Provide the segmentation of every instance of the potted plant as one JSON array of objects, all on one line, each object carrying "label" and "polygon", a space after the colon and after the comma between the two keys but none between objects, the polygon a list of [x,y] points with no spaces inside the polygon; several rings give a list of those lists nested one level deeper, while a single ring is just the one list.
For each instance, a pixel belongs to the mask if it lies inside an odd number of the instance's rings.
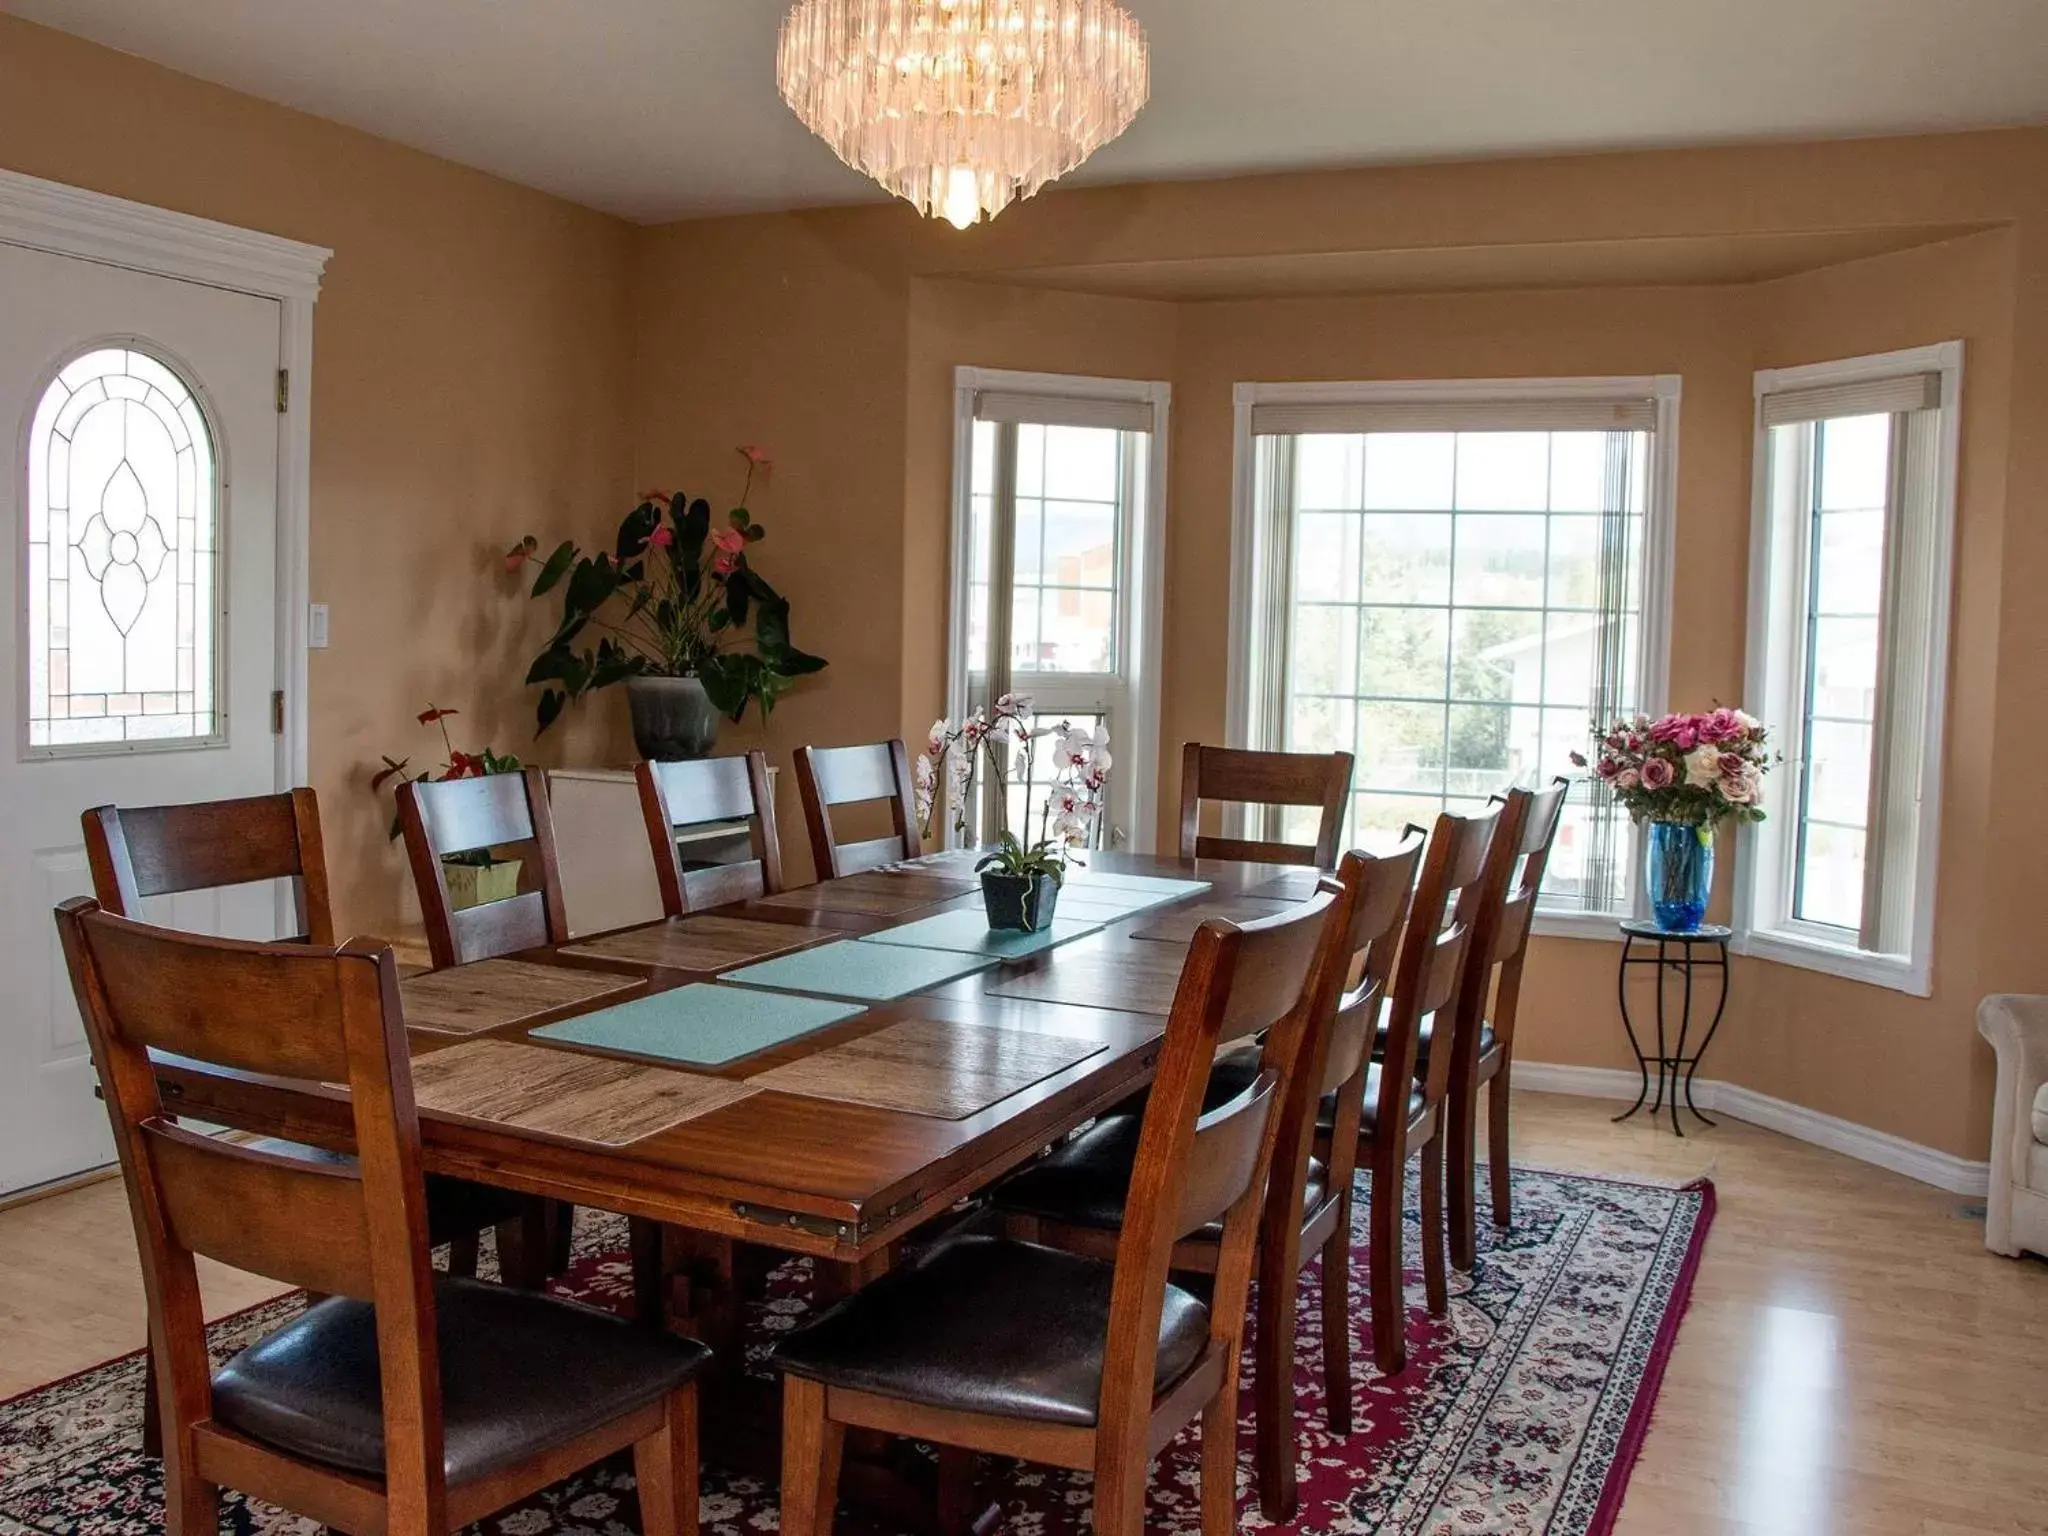
[{"label": "potted plant", "polygon": [[[1704,918],[1712,883],[1716,829],[1721,820],[1763,821],[1762,777],[1770,765],[1764,725],[1738,709],[1718,708],[1706,713],[1666,715],[1655,720],[1640,714],[1602,729],[1597,722],[1593,773],[1621,802],[1638,825],[1645,825],[1645,885],[1658,926],[1673,932],[1696,931]],[[1574,765],[1588,766],[1585,754],[1572,753]]]},{"label": "potted plant", "polygon": [[[408,759],[382,758],[383,767],[371,777],[371,790],[379,793],[389,782],[433,782],[521,771],[522,765],[516,757],[497,754],[488,746],[473,754],[453,747],[446,720],[459,714],[459,710],[430,705],[416,717],[421,725],[439,725],[446,754],[438,772],[411,773]],[[451,904],[459,910],[509,898],[517,894],[522,860],[497,858],[489,848],[444,855],[442,863]],[[401,825],[394,810],[389,836],[396,841],[401,835]]]},{"label": "potted plant", "polygon": [[[637,749],[654,761],[701,757],[714,747],[719,715],[738,721],[753,702],[765,717],[795,679],[822,669],[826,662],[790,643],[789,604],[753,567],[747,550],[766,536],[744,504],[757,471],[766,480],[772,463],[759,447],[743,447],[748,476],[740,500],[716,526],[707,500],[650,490],[620,524],[613,551],[585,554],[573,540],[564,540],[540,563],[530,590],[534,599],[561,590],[562,617],[548,644],[530,666],[525,682],[541,686],[536,735],[547,730],[568,703],[595,689],[625,682]],[[538,558],[539,542],[530,534],[506,553],[507,570],[516,572]]]},{"label": "potted plant", "polygon": [[[1037,932],[1052,921],[1072,848],[1088,845],[1099,822],[1111,762],[1106,728],[1090,732],[1063,720],[1057,727],[1035,728],[1030,697],[1006,693],[989,712],[977,708],[957,727],[943,719],[936,722],[913,770],[920,819],[927,835],[933,828],[942,782],[956,837],[970,839],[969,813],[982,764],[986,762],[1002,824],[994,848],[978,864],[990,929]],[[1054,776],[1039,810],[1039,837],[1028,845],[1008,828],[1008,780],[1012,747],[1021,750],[1024,783],[1031,783],[1039,740],[1053,738]]]}]

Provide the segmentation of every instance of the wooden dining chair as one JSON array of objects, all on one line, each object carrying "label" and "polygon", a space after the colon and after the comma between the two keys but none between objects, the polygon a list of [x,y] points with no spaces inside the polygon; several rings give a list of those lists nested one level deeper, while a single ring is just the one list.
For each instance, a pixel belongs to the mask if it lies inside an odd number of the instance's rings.
[{"label": "wooden dining chair", "polygon": [[1479,1087],[1489,1083],[1488,1122],[1492,1216],[1497,1227],[1511,1226],[1510,1108],[1512,1044],[1524,964],[1537,899],[1571,782],[1561,776],[1543,791],[1512,790],[1500,798],[1503,807],[1486,871],[1477,884],[1487,894],[1468,949],[1451,1072],[1448,1208],[1450,1260],[1454,1268],[1469,1273],[1476,1254],[1476,1126]]},{"label": "wooden dining chair", "polygon": [[[642,812],[650,842],[665,914],[672,918],[725,903],[774,894],[783,890],[781,854],[765,754],[755,749],[739,756],[682,761],[641,761],[634,770]],[[686,868],[675,837],[676,828],[712,822],[745,820],[748,824],[752,858],[744,862],[697,869]]]},{"label": "wooden dining chair", "polygon": [[[456,1530],[618,1450],[633,1449],[644,1529],[654,1536],[688,1536],[697,1529],[696,1381],[709,1355],[697,1342],[651,1334],[590,1307],[432,1272],[419,1139],[395,964],[388,947],[259,944],[178,934],[113,916],[82,897],[57,909],[58,929],[109,1113],[139,1243],[163,1399],[166,1525],[172,1536],[216,1536],[222,1484],[348,1532],[436,1533]],[[245,1072],[348,1085],[358,1157],[341,1164],[246,1146],[197,1132],[164,1112],[151,1049]],[[328,1296],[213,1370],[194,1255]]]},{"label": "wooden dining chair", "polygon": [[[1341,1193],[1355,1174],[1356,1142],[1336,1144],[1329,1166],[1312,1154],[1318,1107],[1323,1098],[1355,1077],[1373,1039],[1373,1025],[1423,846],[1419,835],[1385,858],[1347,852],[1335,878],[1322,883],[1336,898],[1307,1037],[1279,1091],[1279,1132],[1259,1230],[1255,1383],[1256,1464],[1262,1513],[1271,1521],[1291,1520],[1296,1504],[1294,1365],[1298,1274],[1321,1254],[1326,1396],[1332,1432],[1350,1432],[1349,1229],[1340,1225]],[[992,1198],[1013,1234],[1074,1251],[1113,1257],[1132,1184],[1142,1111],[1109,1115],[998,1186]],[[1219,1057],[1210,1074],[1204,1105],[1212,1108],[1240,1094],[1270,1063],[1272,1036]],[[1181,1272],[1214,1273],[1221,1232],[1212,1227],[1184,1238],[1175,1245],[1172,1268]]]},{"label": "wooden dining chair", "polygon": [[[433,966],[440,969],[568,940],[568,928],[544,770],[529,767],[519,772],[439,781],[415,780],[399,785],[397,799],[400,825],[426,927]],[[458,910],[451,904],[443,860],[449,855],[513,844],[528,844],[532,854],[522,875],[530,877],[530,888],[509,899]]]},{"label": "wooden dining chair", "polygon": [[[1337,864],[1339,840],[1349,797],[1354,758],[1349,753],[1311,754],[1243,750],[1189,743],[1184,746],[1181,786],[1180,854],[1183,859],[1207,858],[1304,865],[1330,870]],[[1321,809],[1316,841],[1311,845],[1207,835],[1200,833],[1200,807],[1203,800],[1269,806],[1309,806]]]},{"label": "wooden dining chair", "polygon": [[[901,738],[885,742],[836,748],[798,747],[793,758],[817,879],[837,878],[900,860],[919,857],[922,851],[909,758]],[[842,844],[835,833],[832,811],[835,807],[862,802],[886,802],[892,830],[886,836]]]},{"label": "wooden dining chair", "polygon": [[[1151,1459],[1197,1414],[1202,1419],[1201,1527],[1206,1536],[1234,1532],[1238,1363],[1256,1233],[1279,1123],[1278,1096],[1313,1017],[1318,949],[1327,943],[1337,896],[1325,894],[1244,928],[1205,922],[1189,948],[1165,1032],[1113,1261],[985,1233],[945,1240],[854,1294],[778,1345],[773,1358],[784,1373],[782,1536],[823,1536],[830,1529],[844,1433],[850,1425],[949,1446],[1094,1472],[1094,1528],[1099,1536],[1140,1536]],[[1270,1027],[1268,1065],[1232,1100],[1205,1112],[1201,1105],[1217,1043]],[[1177,1243],[1215,1225],[1214,1281],[1206,1304],[1168,1278]]]},{"label": "wooden dining chair", "polygon": [[[293,880],[300,941],[332,947],[334,934],[317,797],[309,787],[283,794],[224,801],[120,809],[104,805],[83,813],[82,830],[96,898],[102,909],[119,917],[140,918],[143,899],[275,879]],[[538,1287],[543,1281],[544,1233],[536,1202],[509,1191],[438,1175],[426,1181],[430,1240],[449,1245],[449,1272],[474,1277],[480,1256],[480,1231],[496,1228],[502,1276],[511,1283]],[[153,1355],[146,1360],[143,1448],[148,1455],[161,1454]],[[254,1143],[261,1149],[305,1157],[337,1159],[340,1155],[272,1137]]]},{"label": "wooden dining chair", "polygon": [[[1422,1266],[1428,1315],[1441,1319],[1449,1309],[1443,1184],[1450,1052],[1436,1051],[1420,1066],[1417,1056],[1426,1021],[1448,1033],[1453,1024],[1476,898],[1468,899],[1484,865],[1500,812],[1492,810],[1470,816],[1441,813],[1432,828],[1408,907],[1387,1002],[1378,1010],[1346,1009],[1338,1037],[1379,1015],[1376,1045],[1380,1059],[1363,1064],[1319,1108],[1315,1155],[1334,1164],[1336,1144],[1350,1141],[1368,1174],[1368,1281],[1375,1363],[1384,1375],[1398,1374],[1406,1365],[1404,1225],[1406,1167],[1411,1156],[1420,1156]],[[1349,1183],[1338,1191],[1343,1207],[1338,1230],[1349,1232],[1353,1191]]]}]

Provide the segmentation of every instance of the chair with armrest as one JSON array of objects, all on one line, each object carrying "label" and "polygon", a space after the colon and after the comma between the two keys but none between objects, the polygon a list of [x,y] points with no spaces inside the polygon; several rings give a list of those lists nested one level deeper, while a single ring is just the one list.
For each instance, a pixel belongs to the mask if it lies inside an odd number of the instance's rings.
[{"label": "chair with armrest", "polygon": [[[454,1531],[615,1451],[633,1448],[646,1529],[653,1536],[688,1536],[696,1530],[696,1381],[709,1355],[696,1342],[653,1335],[589,1307],[432,1272],[419,1136],[394,962],[388,948],[258,944],[185,935],[132,922],[79,898],[58,908],[57,925],[111,1120],[141,1254],[163,1404],[167,1529],[175,1536],[215,1536],[222,1484],[279,1504],[341,1531],[424,1533]],[[197,1134],[165,1113],[149,1052],[152,1048],[231,1069],[349,1086],[357,1157],[337,1163]],[[328,1295],[296,1318],[212,1370],[194,1255]]]},{"label": "chair with armrest", "polygon": [[[1319,1101],[1355,1077],[1368,1045],[1423,845],[1419,837],[1385,858],[1350,852],[1323,886],[1337,896],[1307,1037],[1280,1089],[1277,1144],[1260,1225],[1255,1375],[1256,1464],[1261,1509],[1269,1521],[1292,1519],[1296,1501],[1293,1371],[1296,1346],[1297,1276],[1319,1253],[1322,1257],[1323,1359],[1331,1428],[1340,1435],[1350,1429],[1349,1274],[1350,1232],[1339,1220],[1356,1163],[1356,1142],[1336,1144],[1328,1167],[1312,1154]],[[1079,1252],[1113,1256],[1132,1183],[1142,1112],[1111,1114],[998,1186],[993,1197],[1014,1234]],[[1219,1057],[1209,1077],[1204,1104],[1210,1108],[1234,1098],[1268,1066],[1276,1043],[1272,1036]],[[1175,1244],[1172,1268],[1179,1272],[1214,1273],[1221,1232],[1212,1226]]]},{"label": "chair with armrest", "polygon": [[[1353,756],[1345,752],[1318,754],[1242,750],[1189,743],[1184,748],[1181,786],[1180,855],[1184,859],[1207,858],[1304,865],[1327,869],[1335,867],[1353,770]],[[1213,836],[1200,833],[1200,807],[1203,800],[1271,806],[1307,806],[1319,808],[1318,833],[1313,845]]]},{"label": "chair with armrest", "polygon": [[[664,762],[642,761],[634,770],[640,802],[653,856],[665,914],[672,918],[719,905],[777,893],[783,889],[781,852],[764,753],[754,750],[740,756]],[[753,858],[742,863],[687,870],[675,839],[675,829],[714,821],[747,821]]]},{"label": "chair with armrest", "polygon": [[[845,1429],[854,1425],[953,1447],[1094,1471],[1094,1527],[1099,1536],[1141,1536],[1150,1460],[1192,1418],[1202,1418],[1201,1525],[1206,1536],[1235,1530],[1235,1453],[1239,1352],[1265,1182],[1278,1133],[1280,1088],[1306,1038],[1337,897],[1328,894],[1243,928],[1212,920],[1196,933],[1181,974],[1138,1139],[1124,1221],[1109,1260],[1004,1237],[977,1234],[940,1242],[909,1267],[883,1276],[779,1344],[774,1357],[784,1374],[783,1536],[821,1536],[829,1530]],[[1205,1112],[1201,1106],[1217,1044],[1271,1027],[1267,1063],[1239,1094]],[[1177,1243],[1206,1229],[1216,1230],[1213,1282],[1207,1304],[1169,1280]]]},{"label": "chair with armrest", "polygon": [[[843,747],[798,747],[793,758],[817,879],[837,878],[922,854],[908,753],[901,738],[885,742]],[[892,828],[888,835],[851,843],[839,842],[833,823],[832,808],[862,802],[886,802]]]},{"label": "chair with armrest", "polygon": [[1490,1084],[1488,1113],[1489,1159],[1493,1221],[1502,1228],[1512,1224],[1509,1136],[1512,1048],[1524,964],[1537,898],[1571,782],[1560,777],[1544,791],[1512,790],[1500,798],[1502,818],[1477,888],[1487,896],[1468,949],[1451,1073],[1448,1196],[1450,1257],[1453,1267],[1468,1273],[1474,1264],[1476,1187],[1475,1151],[1478,1093],[1481,1084]]}]

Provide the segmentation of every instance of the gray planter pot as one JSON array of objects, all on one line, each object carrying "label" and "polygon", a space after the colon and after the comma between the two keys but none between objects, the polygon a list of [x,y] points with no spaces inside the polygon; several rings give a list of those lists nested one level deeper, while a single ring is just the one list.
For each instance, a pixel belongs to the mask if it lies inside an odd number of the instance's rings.
[{"label": "gray planter pot", "polygon": [[642,757],[655,762],[702,758],[715,747],[719,717],[700,680],[694,677],[634,676],[625,681],[636,748]]}]

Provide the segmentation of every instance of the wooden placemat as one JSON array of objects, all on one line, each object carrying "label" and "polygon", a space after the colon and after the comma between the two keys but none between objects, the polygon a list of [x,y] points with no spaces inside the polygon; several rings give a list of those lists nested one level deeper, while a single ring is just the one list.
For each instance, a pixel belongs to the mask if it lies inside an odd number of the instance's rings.
[{"label": "wooden placemat", "polygon": [[800,948],[835,935],[796,924],[703,914],[632,929],[569,946],[560,951],[564,955],[619,960],[677,970],[713,973]]},{"label": "wooden placemat", "polygon": [[1056,951],[1052,963],[1039,970],[1001,974],[985,989],[990,995],[1159,1015],[1169,1014],[1185,955],[1171,945],[1127,943],[1107,950],[1069,947]]},{"label": "wooden placemat", "polygon": [[758,1093],[753,1085],[630,1062],[500,1040],[478,1040],[418,1057],[412,1063],[415,1098],[421,1110],[604,1146],[623,1146]]},{"label": "wooden placemat", "polygon": [[1293,902],[1305,901],[1316,894],[1323,871],[1313,868],[1303,867],[1271,878],[1245,892],[1247,896]]},{"label": "wooden placemat", "polygon": [[440,1033],[466,1035],[531,1019],[558,1009],[605,996],[639,990],[647,984],[637,977],[499,958],[403,978],[399,983],[408,1027]]},{"label": "wooden placemat", "polygon": [[1214,917],[1241,924],[1287,910],[1291,903],[1280,900],[1245,897],[1235,897],[1204,901],[1163,914],[1131,930],[1130,938],[1183,944],[1190,943],[1201,924]]},{"label": "wooden placemat", "polygon": [[762,905],[809,910],[825,910],[880,915],[891,915],[948,901],[978,889],[977,881],[908,870],[894,871],[875,870],[823,882],[762,899]]},{"label": "wooden placemat", "polygon": [[838,1100],[942,1119],[961,1120],[1106,1049],[1101,1043],[1029,1030],[911,1018],[754,1076],[749,1085],[808,1097]]}]

